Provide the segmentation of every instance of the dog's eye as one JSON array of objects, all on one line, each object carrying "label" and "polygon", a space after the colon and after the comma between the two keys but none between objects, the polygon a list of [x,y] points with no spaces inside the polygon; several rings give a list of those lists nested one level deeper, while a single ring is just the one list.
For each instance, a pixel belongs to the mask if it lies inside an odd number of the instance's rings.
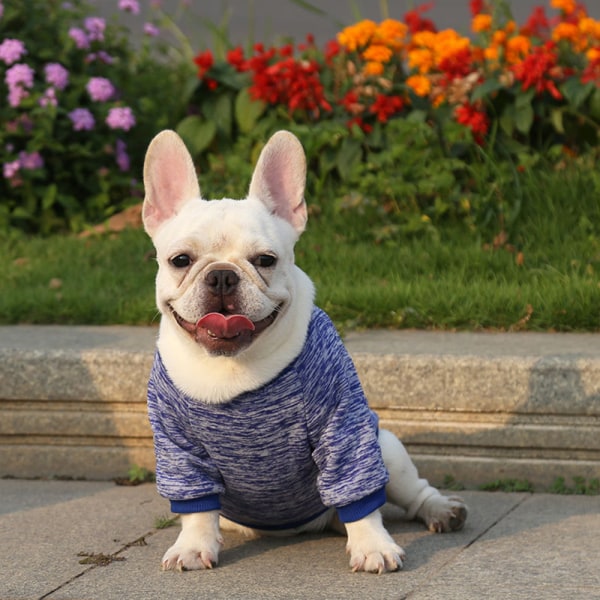
[{"label": "dog's eye", "polygon": [[259,267],[265,268],[274,266],[277,260],[274,256],[266,254],[261,254],[256,257],[253,261],[254,266]]},{"label": "dog's eye", "polygon": [[191,265],[192,261],[191,257],[186,254],[180,254],[171,258],[169,262],[176,268],[185,268]]}]

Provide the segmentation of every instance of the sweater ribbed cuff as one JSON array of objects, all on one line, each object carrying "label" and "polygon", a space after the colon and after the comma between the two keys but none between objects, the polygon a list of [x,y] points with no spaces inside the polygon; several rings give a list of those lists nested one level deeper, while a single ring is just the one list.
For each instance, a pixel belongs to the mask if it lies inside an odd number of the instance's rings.
[{"label": "sweater ribbed cuff", "polygon": [[220,498],[218,494],[211,495],[199,498],[187,500],[171,500],[171,512],[179,514],[185,514],[201,512],[207,512],[213,510],[219,510],[221,507]]},{"label": "sweater ribbed cuff", "polygon": [[386,501],[385,487],[382,488],[361,499],[342,507],[336,507],[340,519],[343,523],[347,523],[357,521],[366,516],[383,505]]}]

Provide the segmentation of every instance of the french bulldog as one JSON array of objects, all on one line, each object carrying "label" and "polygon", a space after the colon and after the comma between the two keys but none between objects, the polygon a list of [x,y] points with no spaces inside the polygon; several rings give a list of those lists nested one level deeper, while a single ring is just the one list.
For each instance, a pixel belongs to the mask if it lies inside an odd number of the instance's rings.
[{"label": "french bulldog", "polygon": [[351,360],[327,315],[314,305],[314,284],[294,262],[294,247],[308,220],[305,200],[306,158],[300,141],[286,130],[274,134],[264,147],[257,162],[246,199],[202,200],[193,161],[178,134],[164,130],[153,139],[145,155],[143,221],[157,252],[156,301],[161,317],[155,360],[148,387],[148,412],[154,435],[158,491],[171,502],[172,512],[181,514],[181,533],[161,561],[164,570],[210,569],[218,563],[222,529],[238,529],[249,535],[283,535],[332,529],[346,535],[351,570],[380,573],[401,568],[406,554],[384,527],[380,508],[387,502],[403,509],[405,517],[421,519],[431,531],[444,532],[462,528],[468,509],[459,497],[446,497],[420,476],[398,437],[379,427],[376,414],[370,410]]}]

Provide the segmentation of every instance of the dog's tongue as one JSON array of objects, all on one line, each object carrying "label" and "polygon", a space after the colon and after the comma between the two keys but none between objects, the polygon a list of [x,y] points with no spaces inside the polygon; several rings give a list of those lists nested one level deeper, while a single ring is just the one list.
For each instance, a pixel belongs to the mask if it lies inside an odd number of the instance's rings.
[{"label": "dog's tongue", "polygon": [[196,328],[204,328],[211,331],[214,335],[220,338],[233,338],[243,331],[248,330],[253,331],[255,327],[254,323],[249,319],[242,315],[225,315],[213,312],[207,314],[196,323]]}]

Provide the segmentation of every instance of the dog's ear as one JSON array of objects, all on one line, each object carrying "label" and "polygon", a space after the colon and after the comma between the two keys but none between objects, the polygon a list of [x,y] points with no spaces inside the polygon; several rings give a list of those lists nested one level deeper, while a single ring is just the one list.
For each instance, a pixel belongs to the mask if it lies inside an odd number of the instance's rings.
[{"label": "dog's ear", "polygon": [[145,193],[142,215],[145,228],[149,235],[153,236],[158,227],[165,221],[177,214],[182,205],[193,198],[200,197],[200,190],[194,165],[191,157],[181,138],[172,130],[164,130],[153,138],[146,153],[143,174]]},{"label": "dog's ear", "polygon": [[250,183],[249,196],[255,197],[261,200],[271,212],[288,221],[299,234],[303,232],[307,221],[307,211],[304,195],[306,176],[306,160],[303,148],[299,140],[292,133],[285,131],[279,131],[271,137],[261,152]]}]

